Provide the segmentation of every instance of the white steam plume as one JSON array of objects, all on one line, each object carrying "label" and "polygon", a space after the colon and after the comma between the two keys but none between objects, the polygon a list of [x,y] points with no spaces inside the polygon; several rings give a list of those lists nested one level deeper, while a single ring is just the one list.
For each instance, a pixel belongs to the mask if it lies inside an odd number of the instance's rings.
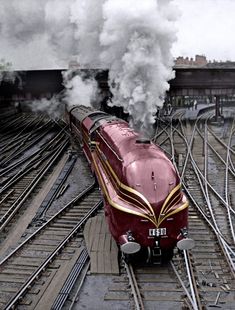
[{"label": "white steam plume", "polygon": [[66,103],[66,104],[70,106],[70,107],[78,105],[91,106],[97,97],[98,90],[97,87],[97,83],[94,78],[90,77],[88,78],[84,77],[83,73],[78,74],[74,76],[74,72],[71,70],[63,72],[63,76],[65,89],[64,96],[63,96]]},{"label": "white steam plume", "polygon": [[54,95],[51,99],[44,98],[32,101],[34,102],[30,102],[25,106],[27,107],[34,112],[45,113],[49,116],[54,119],[59,118],[61,118],[64,112],[63,104],[62,103],[61,96],[57,95],[58,96]]},{"label": "white steam plume", "polygon": [[67,68],[69,60],[76,51],[77,42],[74,36],[74,24],[70,22],[71,5],[75,0],[70,0],[66,1],[62,0],[26,0],[22,1],[14,0],[4,1],[6,0],[0,0],[0,39],[1,43],[0,58],[4,58],[13,64],[13,69],[18,70],[23,70],[53,68]]},{"label": "white steam plume", "polygon": [[[113,1],[109,0],[104,5],[104,15],[105,21],[101,38],[101,43],[106,49],[101,55],[102,59],[105,63],[110,64],[110,79],[111,90],[114,95],[112,102],[113,105],[123,106],[125,112],[130,113],[132,125],[146,132],[149,130],[150,125],[154,123],[154,116],[158,107],[162,106],[165,91],[169,89],[169,85],[167,81],[174,77],[172,70],[173,63],[173,59],[170,54],[170,48],[175,39],[175,32],[171,22],[166,13],[169,7],[169,3],[164,4],[163,2],[152,0],[143,1],[139,0],[123,0]],[[112,55],[112,62],[108,62]]]},{"label": "white steam plume", "polygon": [[[72,21],[76,23],[78,28],[76,33],[79,44],[79,62],[85,65],[88,63],[94,64],[99,63],[104,67],[109,69],[109,83],[113,96],[111,105],[122,106],[125,112],[130,113],[130,121],[133,126],[146,132],[154,121],[154,115],[158,108],[162,106],[165,93],[169,88],[167,81],[175,76],[172,70],[173,62],[173,58],[170,52],[172,45],[176,39],[174,23],[174,18],[177,14],[175,7],[172,5],[170,0],[110,0],[104,1],[88,0],[74,2],[76,8],[73,12]],[[96,8],[96,13],[94,16],[91,8]]]},{"label": "white steam plume", "polygon": [[39,99],[27,104],[28,108],[35,112],[44,112],[52,118],[59,118],[63,117],[64,111],[64,104],[70,107],[78,105],[90,106],[95,105],[95,101],[98,96],[98,92],[97,83],[91,74],[89,78],[83,76],[86,75],[82,72],[78,75],[77,71],[69,70],[63,72],[63,81],[65,89],[60,93],[56,95],[49,99],[45,98]]},{"label": "white steam plume", "polygon": [[174,77],[172,70],[173,63],[173,59],[170,54],[170,48],[175,39],[175,32],[166,14],[166,8],[163,2],[152,0],[143,1],[139,0],[121,0],[116,1],[107,1],[104,6],[104,13],[105,21],[103,31],[101,37],[101,44],[107,48],[101,55],[103,61],[108,64],[112,55],[112,61],[110,64],[110,80],[115,82],[111,90],[114,95],[112,102],[113,105],[123,106],[125,112],[130,114],[133,125],[145,131],[149,129],[149,125],[154,122],[154,115],[157,110],[157,106],[161,107],[165,92],[169,87],[167,81]]},{"label": "white steam plume", "polygon": [[[173,62],[170,50],[176,38],[175,34],[174,19],[178,13],[169,0],[40,0],[8,1],[0,0],[0,32],[1,44],[0,57],[12,63],[14,69],[59,68],[66,68],[71,57],[75,55],[81,68],[100,68],[109,69],[110,87],[113,94],[112,105],[122,106],[130,115],[132,124],[144,130],[154,121],[153,115],[156,111],[157,107],[162,105],[164,94],[169,87],[167,81],[173,77],[172,67]],[[74,91],[77,86],[82,90],[81,83],[84,79],[77,78],[72,82],[73,86],[68,88]],[[69,98],[73,98],[72,94]]]},{"label": "white steam plume", "polygon": [[76,26],[75,37],[78,43],[77,50],[79,64],[81,64],[81,67],[91,68],[95,68],[102,67],[100,60],[100,55],[103,49],[100,43],[100,35],[102,31],[103,25],[103,4],[104,0],[75,0],[71,7],[71,22],[77,25]]}]

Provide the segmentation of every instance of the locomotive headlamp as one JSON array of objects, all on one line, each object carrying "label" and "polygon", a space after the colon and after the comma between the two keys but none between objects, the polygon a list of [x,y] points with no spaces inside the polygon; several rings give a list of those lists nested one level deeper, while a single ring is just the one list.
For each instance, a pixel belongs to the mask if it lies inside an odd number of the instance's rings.
[{"label": "locomotive headlamp", "polygon": [[122,235],[119,238],[120,247],[122,252],[126,254],[132,254],[137,253],[140,249],[141,248],[140,244],[134,241],[135,240],[130,232],[126,233],[128,234]]},{"label": "locomotive headlamp", "polygon": [[182,229],[181,228],[181,233],[184,238],[184,239],[181,240],[177,242],[177,246],[179,250],[189,250],[193,248],[195,244],[194,240],[190,238],[187,238],[188,234],[188,231],[186,227]]},{"label": "locomotive headlamp", "polygon": [[177,242],[177,246],[179,250],[190,250],[194,247],[195,243],[193,239],[189,238],[184,238],[186,239],[183,239]]}]

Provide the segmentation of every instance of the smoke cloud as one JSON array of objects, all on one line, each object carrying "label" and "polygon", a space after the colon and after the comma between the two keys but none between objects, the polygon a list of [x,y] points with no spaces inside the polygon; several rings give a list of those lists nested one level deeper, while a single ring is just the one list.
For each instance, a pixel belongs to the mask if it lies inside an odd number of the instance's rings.
[{"label": "smoke cloud", "polygon": [[91,73],[87,78],[87,73],[81,72],[78,75],[78,71],[68,70],[62,73],[64,82],[63,81],[65,89],[63,91],[49,99],[45,98],[39,99],[29,103],[25,106],[35,112],[44,112],[52,118],[62,118],[64,114],[65,105],[72,107],[78,105],[91,106],[95,106],[96,101],[99,96],[99,93],[96,80],[95,80]]},{"label": "smoke cloud", "polygon": [[40,69],[49,68],[67,68],[68,64],[68,60],[76,51],[76,40],[74,34],[74,24],[70,22],[71,8],[71,4],[73,0],[69,1],[57,0],[26,0],[22,1],[14,0],[4,1],[6,0],[0,0],[0,33],[1,43],[0,58],[4,58],[8,61],[12,63],[14,70],[21,70]]},{"label": "smoke cloud", "polygon": [[[172,70],[173,62],[173,58],[170,52],[172,45],[176,39],[174,23],[176,12],[176,8],[172,5],[170,0],[108,0],[104,1],[86,0],[78,8],[78,2],[76,2],[77,7],[74,11],[72,20],[77,24],[77,29],[76,36],[79,42],[78,51],[79,60],[84,66],[88,63],[93,64],[99,63],[101,66],[109,69],[109,84],[113,97],[109,104],[123,107],[124,111],[130,114],[130,125],[147,133],[154,122],[154,116],[158,108],[162,106],[165,93],[169,88],[167,81],[173,78],[174,74]],[[91,8],[96,7],[94,16]]]},{"label": "smoke cloud", "polygon": [[85,77],[83,73],[76,75],[76,73],[71,70],[63,72],[63,76],[65,89],[64,95],[63,97],[68,106],[72,107],[73,106],[80,105],[89,106],[93,105],[92,103],[97,99],[98,93],[97,83],[94,78],[90,77]]},{"label": "smoke cloud", "polygon": [[[113,80],[115,86],[111,88],[114,94],[113,105],[122,105],[125,111],[131,115],[131,121],[134,127],[139,128],[144,131],[148,131],[151,124],[154,123],[154,116],[158,107],[162,106],[165,91],[169,89],[169,85],[167,81],[174,77],[172,70],[173,63],[173,59],[170,54],[170,48],[175,39],[175,33],[172,29],[171,21],[166,14],[167,10],[164,4],[153,0],[145,1],[123,0],[119,7],[120,1],[115,1],[115,7],[111,1],[106,2],[104,6],[104,15],[106,19],[100,43],[108,48],[102,53],[102,57],[107,64],[111,54],[116,55],[110,65],[110,75],[111,87]],[[122,46],[119,45],[121,41],[125,41]],[[119,49],[114,48],[118,45]]]},{"label": "smoke cloud", "polygon": [[53,119],[61,118],[64,112],[64,107],[62,103],[62,98],[60,95],[56,95],[49,99],[45,98],[44,98],[37,100],[35,100],[32,102],[27,103],[26,106],[28,108],[34,112],[39,113],[37,112],[46,114],[49,116]]},{"label": "smoke cloud", "polygon": [[[98,68],[109,69],[109,85],[113,95],[110,105],[121,106],[130,116],[130,122],[133,126],[146,132],[154,120],[154,114],[162,104],[165,92],[169,87],[167,81],[174,77],[172,69],[173,59],[170,52],[172,45],[176,39],[174,21],[178,13],[170,0],[40,0],[8,1],[0,0],[0,27],[1,47],[0,56],[13,64],[13,68],[19,69],[67,68],[69,59],[73,58],[77,60],[81,68]],[[66,92],[66,97],[69,103],[88,104],[93,100],[93,96],[97,93],[94,79],[89,83],[81,77],[68,74],[65,78]],[[72,76],[72,81],[68,80],[68,76]]]}]

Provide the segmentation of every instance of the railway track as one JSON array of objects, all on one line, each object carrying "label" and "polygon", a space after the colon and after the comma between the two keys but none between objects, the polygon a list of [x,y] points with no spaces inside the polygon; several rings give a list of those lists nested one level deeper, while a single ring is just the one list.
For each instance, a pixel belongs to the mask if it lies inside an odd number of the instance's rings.
[{"label": "railway track", "polygon": [[[47,296],[46,291],[50,290],[50,282],[58,278],[56,287],[61,288],[63,292],[61,296],[59,291],[53,290],[55,301],[54,309],[59,309],[64,298],[64,290],[71,289],[71,285],[83,268],[81,262],[87,261],[87,256],[82,235],[75,236],[77,231],[81,230],[86,218],[85,214],[92,205],[83,207],[81,202],[80,210],[76,211],[75,205],[71,206],[76,200],[75,198],[70,204],[66,205],[67,219],[62,218],[57,220],[58,227],[53,228],[52,224],[57,215],[61,217],[60,210],[63,203],[68,198],[60,198],[69,186],[63,184],[75,162],[80,163],[78,174],[86,179],[76,188],[69,190],[72,195],[84,188],[85,184],[91,184],[90,171],[82,158],[76,159],[80,153],[79,149],[76,153],[69,151],[67,157],[67,162],[50,191],[42,203],[32,221],[19,241],[19,246],[13,245],[11,250],[5,246],[5,254],[2,250],[2,258],[0,276],[1,296],[0,308],[13,308],[15,303],[17,308],[42,309],[49,307],[47,303],[52,301],[51,296]],[[8,161],[0,166],[0,177],[2,181],[0,191],[2,196],[0,201],[1,223],[1,237],[7,236],[12,230],[20,220],[22,211],[27,207],[26,201],[33,191],[40,191],[39,182],[53,172],[52,167],[65,152],[68,148],[69,142],[69,136],[64,125],[43,119],[43,124],[34,131],[33,127],[40,124],[41,120],[34,116],[27,121],[23,121],[22,117],[17,117],[3,126],[2,141],[4,142],[0,145],[7,155],[1,158]],[[21,130],[17,133],[12,129],[13,124],[17,124],[16,119],[22,122]],[[39,270],[43,259],[50,255],[50,259],[46,264],[43,269]],[[72,279],[67,285],[65,274],[69,276],[71,270]],[[6,305],[12,295],[16,299],[11,305]],[[42,230],[37,228],[42,225],[44,238],[38,236]],[[19,139],[23,140],[19,148],[15,142]],[[52,217],[48,222],[48,231],[44,233],[46,229],[44,223]],[[94,213],[100,205],[100,201],[93,209]],[[77,229],[70,229],[78,223]],[[26,146],[25,144],[29,139],[30,143]],[[26,281],[31,281],[28,287]],[[58,242],[63,244],[57,247]],[[33,271],[38,268],[38,273]],[[68,211],[70,205],[72,211]],[[17,214],[17,220],[13,216]],[[75,177],[71,175],[70,180]],[[62,212],[66,212],[64,207]],[[14,153],[14,144],[16,148]],[[32,280],[34,284],[32,289]],[[70,236],[66,235],[71,232]]]},{"label": "railway track", "polygon": [[[208,139],[208,130],[211,135],[215,135],[211,130],[207,124],[210,116],[203,120],[198,119],[194,124],[186,122],[179,121],[180,125],[176,127],[169,124],[165,131],[165,136],[168,132],[169,139],[165,139],[167,152],[171,149],[175,151],[171,152],[175,165],[179,167],[179,173],[186,191],[191,201],[191,207],[189,210],[189,221],[190,235],[195,241],[195,247],[190,253],[196,281],[195,289],[198,293],[202,307],[220,307],[224,309],[231,309],[235,303],[234,290],[234,257],[233,253],[234,245],[234,241],[231,237],[232,233],[231,229],[231,225],[228,220],[227,213],[231,211],[231,199],[225,199],[222,195],[221,188],[225,188],[224,192],[227,192],[227,197],[229,191],[226,180],[225,173],[220,175],[220,181],[215,175],[215,170],[211,169],[208,164],[211,160],[208,150],[208,147],[213,154],[213,159],[217,164],[221,166],[221,160],[225,161],[223,171],[231,171],[232,167],[230,157],[233,152],[231,145],[232,136],[230,136],[228,144],[220,139],[220,148],[218,148],[218,143],[211,146],[212,138]],[[179,161],[173,154],[182,154],[184,165],[179,165]],[[230,204],[230,210],[224,208]],[[228,243],[225,239],[229,237]]]},{"label": "railway track", "polygon": [[[129,298],[130,302],[129,309],[139,309],[137,310],[152,309],[203,309],[203,307],[199,293],[200,292],[193,287],[197,284],[194,275],[194,263],[189,253],[185,251],[184,253],[176,254],[173,262],[166,263],[162,265],[144,266],[133,265],[125,262],[120,278],[115,280],[112,286],[110,286],[108,292],[105,297],[108,300],[122,301]],[[190,286],[190,280],[193,281]]]},{"label": "railway track", "polygon": [[[100,195],[94,184],[75,198],[60,211],[21,244],[2,261],[0,263],[0,305],[1,309],[10,309],[16,305],[23,305],[25,310],[27,304],[31,310],[40,302],[37,297],[41,297],[39,293],[34,294],[34,282],[38,288],[38,280],[43,278],[45,283],[47,277],[50,282],[50,273],[57,260],[63,261],[63,255],[74,254],[73,247],[82,247],[83,237],[77,235],[86,221],[101,205]],[[43,286],[48,285],[42,282],[41,288],[43,291]],[[41,304],[42,309],[48,306]]]},{"label": "railway track", "polygon": [[27,116],[23,114],[17,117],[9,122],[5,124],[5,126],[0,127],[0,133],[1,139],[0,148],[1,152],[0,161],[0,166],[3,167],[10,161],[15,158],[19,157],[23,152],[42,139],[43,135],[50,131],[55,125],[53,121],[43,116],[36,116],[32,114]]},{"label": "railway track", "polygon": [[156,266],[141,268],[133,268],[131,265],[126,267],[131,290],[131,294],[133,297],[135,308],[140,310],[149,309],[178,309],[186,307],[188,303],[187,297],[183,287],[180,284],[178,276],[181,278],[178,273],[174,266],[175,265],[167,264],[165,265],[156,267]]},{"label": "railway track", "polygon": [[[210,125],[209,118],[199,119],[195,122],[181,121],[181,113],[177,124],[170,121],[158,124],[157,132],[154,139],[166,152],[178,168],[182,183],[191,203],[189,211],[189,226],[190,236],[195,240],[195,246],[191,251],[175,253],[172,263],[159,266],[133,266],[126,264],[122,267],[120,277],[116,277],[114,283],[109,285],[104,298],[104,310],[106,300],[113,301],[114,308],[119,301],[125,300],[129,302],[128,309],[208,309],[212,307],[218,307],[222,309],[233,309],[235,304],[234,255],[234,242],[232,235],[231,226],[234,222],[234,181],[233,177],[234,167],[234,130],[232,124],[227,124],[225,130],[221,136],[218,127]],[[86,273],[89,269],[89,259],[84,244],[81,228],[89,215],[99,206],[100,196],[96,193],[96,207],[89,207],[78,215],[84,209],[78,206],[78,202],[66,206],[66,210],[59,211],[56,217],[41,227],[20,246],[6,257],[0,264],[0,308],[9,309],[16,307],[20,309],[43,309],[53,291],[48,283],[60,278],[60,284],[54,293],[51,304],[47,304],[47,308],[62,309],[66,300],[70,295],[71,288],[79,277],[81,282],[71,304],[70,310],[81,293],[81,288],[86,278]],[[70,261],[71,274],[67,271],[67,280],[59,276],[64,272],[59,270]],[[215,170],[223,164],[221,179],[215,183]],[[9,140],[0,143],[0,148],[6,146]],[[77,220],[80,226],[75,230]],[[12,170],[12,174],[16,173],[17,169]],[[229,222],[229,213],[232,218]],[[20,157],[13,160],[19,161]],[[9,189],[8,198],[11,194]]]},{"label": "railway track", "polygon": [[[190,236],[195,240],[195,246],[192,250],[176,253],[171,263],[159,266],[128,266],[122,269],[120,277],[114,279],[114,283],[110,285],[104,299],[106,301],[122,304],[129,299],[128,309],[208,309],[214,307],[225,309],[233,309],[235,302],[235,287],[233,263],[232,246],[226,242],[224,233],[218,225],[215,215],[217,211],[211,204],[209,197],[213,194],[218,200],[221,195],[217,188],[207,176],[208,171],[206,163],[210,160],[206,148],[209,142],[203,132],[206,125],[206,117],[197,119],[196,123],[179,120],[178,124],[167,122],[158,125],[157,132],[154,139],[165,151],[179,169],[179,174],[191,203],[189,211],[189,226]],[[223,218],[223,225],[227,225],[227,220]],[[219,163],[218,156],[214,153]],[[224,157],[226,162],[226,151]],[[221,184],[224,186],[224,179]]]},{"label": "railway track", "polygon": [[[44,131],[39,130],[39,136],[36,137],[36,140],[31,141],[26,149],[24,145],[22,149],[17,148],[18,153],[14,153],[14,157],[9,155],[0,170],[1,183],[0,190],[0,233],[2,238],[4,237],[4,233],[11,223],[16,220],[16,216],[25,205],[25,201],[30,197],[44,177],[50,172],[52,168],[58,160],[66,151],[69,145],[69,139],[66,135],[63,129],[57,128],[55,132],[47,136],[48,130],[47,125]],[[24,156],[15,160],[21,154]],[[54,124],[52,124],[51,131],[54,127]]]},{"label": "railway track", "polygon": [[129,263],[125,263],[121,271],[119,278],[115,278],[112,284],[108,286],[108,289],[104,297],[104,309],[107,309],[105,303],[111,301],[115,304],[122,303],[129,300],[129,304],[125,309],[136,309],[140,310],[149,309],[180,309],[184,308],[186,295],[183,288],[181,286],[179,281],[173,268],[169,263],[163,266],[133,266]]}]

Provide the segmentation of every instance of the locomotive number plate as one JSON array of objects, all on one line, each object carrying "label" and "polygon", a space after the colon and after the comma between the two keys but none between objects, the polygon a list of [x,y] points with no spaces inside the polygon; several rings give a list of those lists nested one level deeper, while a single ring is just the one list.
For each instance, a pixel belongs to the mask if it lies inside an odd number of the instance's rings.
[{"label": "locomotive number plate", "polygon": [[149,236],[155,237],[164,236],[166,235],[166,228],[157,228],[155,229],[149,229]]}]

